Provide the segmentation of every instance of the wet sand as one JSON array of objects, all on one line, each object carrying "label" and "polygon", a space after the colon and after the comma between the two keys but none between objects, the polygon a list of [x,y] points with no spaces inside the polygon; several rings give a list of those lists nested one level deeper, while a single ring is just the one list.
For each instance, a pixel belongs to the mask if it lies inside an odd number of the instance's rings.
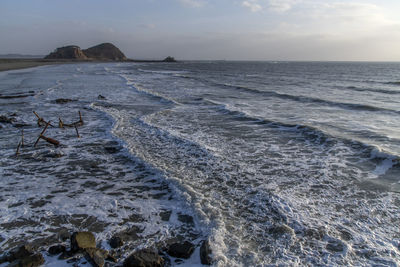
[{"label": "wet sand", "polygon": [[71,62],[75,63],[78,61],[64,60],[49,60],[37,58],[33,59],[6,59],[0,58],[0,71],[14,70],[19,69],[29,68],[38,66],[49,65],[60,64],[71,63]]}]

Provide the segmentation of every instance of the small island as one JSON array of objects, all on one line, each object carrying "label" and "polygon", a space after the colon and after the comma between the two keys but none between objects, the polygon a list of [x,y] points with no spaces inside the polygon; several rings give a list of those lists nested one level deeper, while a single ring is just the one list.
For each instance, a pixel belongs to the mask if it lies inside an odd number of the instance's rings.
[{"label": "small island", "polygon": [[66,46],[58,48],[53,52],[46,56],[44,59],[51,60],[63,60],[86,61],[118,61],[141,62],[177,62],[174,58],[169,56],[162,60],[140,60],[128,59],[120,49],[111,43],[104,43],[82,50],[79,46],[73,45]]}]

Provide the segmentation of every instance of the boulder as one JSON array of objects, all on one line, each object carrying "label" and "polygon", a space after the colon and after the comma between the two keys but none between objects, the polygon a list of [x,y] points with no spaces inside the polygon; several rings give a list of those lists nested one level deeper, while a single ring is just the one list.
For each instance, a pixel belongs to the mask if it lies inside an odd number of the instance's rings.
[{"label": "boulder", "polygon": [[61,47],[56,49],[56,50],[45,57],[45,59],[70,59],[85,60],[89,59],[87,57],[80,48],[79,46],[71,45],[69,46]]},{"label": "boulder", "polygon": [[190,258],[191,254],[194,252],[195,246],[191,243],[187,241],[186,241],[182,243],[174,243],[169,246],[167,252],[170,256],[178,258],[182,258],[186,259]]},{"label": "boulder", "polygon": [[86,56],[91,59],[102,60],[122,61],[127,60],[126,56],[114,45],[110,43],[104,43],[97,45],[84,50],[83,51]]},{"label": "boulder", "polygon": [[165,262],[163,258],[155,251],[151,249],[143,249],[138,251],[137,251],[130,255],[130,256],[126,258],[123,264],[124,267],[161,267],[165,265]]},{"label": "boulder", "polygon": [[269,233],[274,235],[277,236],[287,235],[290,236],[294,236],[295,234],[294,230],[289,226],[285,224],[281,224],[283,225],[279,225],[273,226],[273,227],[269,229]]},{"label": "boulder", "polygon": [[66,247],[62,245],[54,245],[56,246],[52,246],[48,249],[48,253],[52,255],[56,255],[62,253],[66,251]]},{"label": "boulder", "polygon": [[212,249],[211,251],[210,245],[208,240],[204,240],[200,248],[200,255],[201,263],[204,265],[210,265],[212,264],[212,260],[210,255],[212,254]]},{"label": "boulder", "polygon": [[1,259],[2,262],[7,262],[5,261],[12,262],[7,266],[35,267],[41,265],[44,263],[44,259],[42,255],[39,253],[35,254],[33,251],[31,246],[27,245],[23,245],[23,246],[17,248],[9,252],[6,256]]},{"label": "boulder", "polygon": [[86,258],[91,262],[94,267],[103,267],[105,262],[105,260],[108,256],[108,251],[102,249],[96,248],[86,248],[85,251]]},{"label": "boulder", "polygon": [[71,239],[71,251],[75,252],[83,249],[90,248],[94,248],[96,247],[95,236],[90,232],[76,232],[72,234]]},{"label": "boulder", "polygon": [[111,248],[117,248],[122,246],[123,244],[123,242],[120,236],[114,236],[109,240],[109,244]]}]

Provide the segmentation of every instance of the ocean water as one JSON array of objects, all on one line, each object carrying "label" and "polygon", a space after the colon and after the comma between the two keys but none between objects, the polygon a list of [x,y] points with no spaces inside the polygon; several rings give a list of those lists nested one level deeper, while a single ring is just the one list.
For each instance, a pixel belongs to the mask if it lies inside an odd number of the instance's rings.
[{"label": "ocean water", "polygon": [[[1,123],[0,134],[0,250],[5,251],[25,240],[40,240],[44,249],[60,228],[93,231],[103,247],[108,248],[107,240],[114,234],[135,229],[137,237],[126,244],[121,254],[122,259],[136,248],[156,246],[173,238],[182,238],[198,246],[192,257],[182,262],[171,258],[171,265],[200,266],[199,246],[204,238],[210,241],[215,266],[398,266],[400,262],[400,63],[284,62],[182,62],[174,64],[127,63],[71,64],[41,67],[0,73],[0,96],[21,94],[26,97],[0,99],[0,115],[16,118],[13,124]],[[58,148],[41,140],[36,148],[32,146],[40,132],[33,111],[57,124],[59,116],[67,123],[78,120],[78,110],[82,112],[85,124],[79,128],[80,138],[76,138],[75,129],[49,128],[45,135],[61,141]],[[24,128],[25,145],[15,157],[15,151]],[[64,104],[56,103],[58,97],[74,100]],[[51,257],[46,259],[48,267],[55,263]]]}]

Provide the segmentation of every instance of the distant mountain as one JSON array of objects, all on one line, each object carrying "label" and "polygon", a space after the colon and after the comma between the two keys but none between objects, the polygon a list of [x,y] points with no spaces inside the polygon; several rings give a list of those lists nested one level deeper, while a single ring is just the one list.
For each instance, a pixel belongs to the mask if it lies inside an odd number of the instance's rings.
[{"label": "distant mountain", "polygon": [[78,46],[72,45],[58,48],[53,52],[46,56],[45,59],[63,59],[86,60],[91,60],[122,61],[126,61],[127,59],[125,55],[114,45],[110,43],[104,43],[97,45],[84,50],[83,50]]},{"label": "distant mountain", "polygon": [[43,55],[32,55],[16,54],[5,54],[1,55],[0,53],[0,58],[7,59],[21,59],[19,58],[23,59],[38,58],[43,58]]}]

